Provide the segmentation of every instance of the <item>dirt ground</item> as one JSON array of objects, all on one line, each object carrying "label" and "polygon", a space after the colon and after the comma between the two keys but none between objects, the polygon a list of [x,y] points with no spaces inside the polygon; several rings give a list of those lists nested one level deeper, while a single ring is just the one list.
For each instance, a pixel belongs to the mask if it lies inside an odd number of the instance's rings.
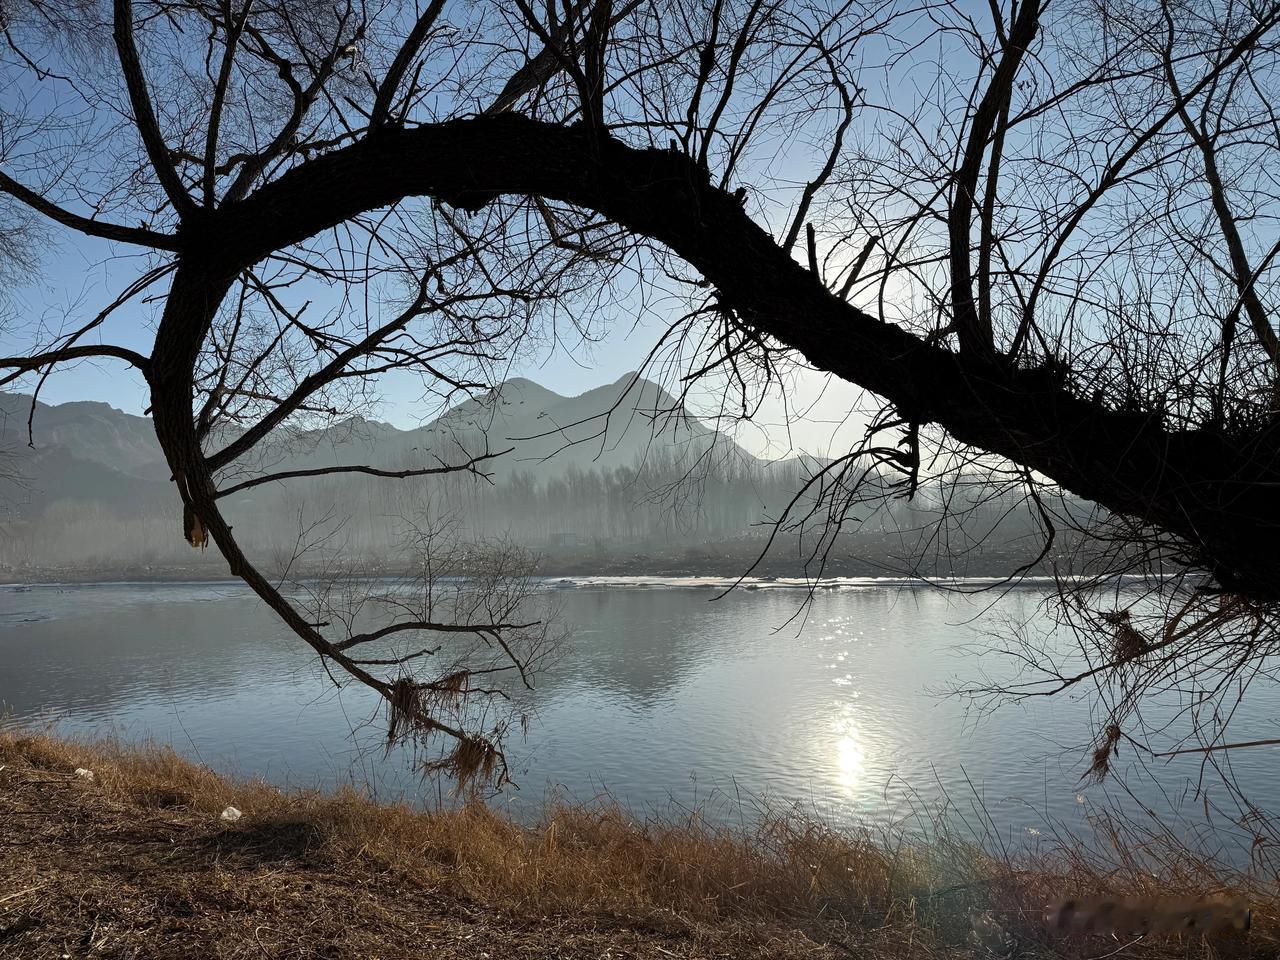
[{"label": "dirt ground", "polygon": [[[1213,860],[1171,837],[1112,822],[1107,834],[1113,857],[1074,845],[1024,860],[994,859],[969,843],[939,835],[927,846],[887,845],[866,831],[839,831],[800,816],[765,817],[755,832],[716,827],[696,814],[663,822],[605,805],[551,805],[537,824],[519,825],[479,801],[433,812],[378,801],[356,791],[281,791],[262,781],[230,779],[161,745],[62,739],[45,732],[0,726],[0,958],[212,958],[439,958],[443,960],[644,960],[728,958],[798,960],[1103,960],[1266,960],[1280,956],[1280,898],[1273,873],[1225,873]],[[1062,896],[1101,895],[1140,905],[1229,893],[1252,906],[1252,924],[1244,933],[1155,932],[1124,941],[1105,933],[1057,936],[1046,929],[1044,907]],[[224,821],[229,804],[242,814]]]},{"label": "dirt ground", "polygon": [[597,916],[522,916],[478,904],[441,883],[427,885],[394,869],[355,858],[336,859],[304,823],[229,823],[178,808],[146,807],[120,800],[73,773],[45,769],[9,755],[0,769],[0,957],[241,958],[644,958],[752,956],[822,958],[850,955],[847,948],[819,945],[794,930],[745,937],[742,930],[695,929],[659,918],[643,924]]}]

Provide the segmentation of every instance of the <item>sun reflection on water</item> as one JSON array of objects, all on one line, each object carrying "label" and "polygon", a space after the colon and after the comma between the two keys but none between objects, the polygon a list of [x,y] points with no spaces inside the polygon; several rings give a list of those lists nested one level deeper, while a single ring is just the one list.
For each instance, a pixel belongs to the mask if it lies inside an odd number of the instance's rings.
[{"label": "sun reflection on water", "polygon": [[847,789],[855,789],[860,785],[864,772],[866,757],[865,749],[856,727],[850,718],[844,717],[837,723],[835,746],[835,770],[837,784]]}]

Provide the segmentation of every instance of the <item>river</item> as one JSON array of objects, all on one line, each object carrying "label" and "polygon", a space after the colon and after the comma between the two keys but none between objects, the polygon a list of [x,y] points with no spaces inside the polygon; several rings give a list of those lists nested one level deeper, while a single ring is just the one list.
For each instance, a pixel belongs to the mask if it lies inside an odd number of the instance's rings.
[{"label": "river", "polygon": [[[817,592],[798,618],[807,592],[766,581],[719,598],[713,581],[568,579],[553,583],[573,630],[572,650],[541,679],[528,703],[532,723],[507,749],[516,784],[494,800],[530,817],[551,791],[580,801],[606,794],[644,813],[701,806],[722,819],[750,815],[758,799],[801,805],[836,823],[901,824],[948,804],[953,817],[1000,843],[1038,842],[1057,825],[1079,826],[1091,811],[1114,807],[1140,817],[1144,807],[1187,830],[1227,837],[1211,807],[1227,798],[1210,777],[1206,796],[1195,792],[1199,758],[1142,763],[1132,749],[1121,751],[1116,769],[1124,784],[1082,782],[1095,725],[1089,696],[1041,699],[981,714],[947,689],[1009,671],[1002,658],[977,652],[988,632],[1042,619],[1046,589],[1031,587],[967,596],[899,582],[853,581]],[[416,773],[406,753],[382,751],[384,728],[371,695],[355,686],[336,691],[313,654],[240,585],[220,583],[0,586],[0,700],[12,721],[51,725],[62,732],[164,742],[224,773],[261,777],[284,786],[329,788],[347,782],[387,799],[438,803],[444,788]],[[1235,776],[1260,803],[1280,794],[1280,749],[1266,746],[1234,757]],[[1239,740],[1275,736],[1280,694],[1259,687],[1234,722]]]}]

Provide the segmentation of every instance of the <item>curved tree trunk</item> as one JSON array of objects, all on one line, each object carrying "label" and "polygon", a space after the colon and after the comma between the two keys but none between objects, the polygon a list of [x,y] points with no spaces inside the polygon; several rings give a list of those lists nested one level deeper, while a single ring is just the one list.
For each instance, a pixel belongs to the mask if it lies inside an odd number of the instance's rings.
[{"label": "curved tree trunk", "polygon": [[[1083,498],[1179,536],[1223,587],[1260,599],[1280,598],[1280,556],[1271,538],[1280,525],[1280,442],[1270,426],[1243,442],[1212,430],[1170,431],[1153,416],[1117,412],[1077,397],[1054,367],[1018,368],[1004,359],[958,355],[875,318],[837,298],[748,217],[735,196],[713,186],[695,162],[673,151],[631,148],[612,138],[593,139],[583,127],[565,128],[509,114],[386,131],[300,165],[240,204],[217,211],[204,248],[228,250],[244,265],[361,213],[415,194],[474,211],[502,194],[534,195],[577,204],[664,244],[701,272],[725,304],[756,330],[801,353],[811,364],[890,400],[909,422],[939,424],[960,441],[1040,472]],[[263,436],[253,432],[209,459],[216,470]]]},{"label": "curved tree trunk", "polygon": [[[246,557],[219,507],[214,472],[197,439],[193,403],[194,374],[199,352],[214,317],[240,268],[229,267],[221,257],[204,259],[184,258],[176,271],[157,333],[151,361],[151,390],[154,428],[184,507],[184,515],[198,518],[203,534],[211,538],[228,564],[231,575],[241,578],[289,627],[321,656],[334,660],[349,674],[390,701],[394,685],[371,674],[320,633]],[[432,727],[462,740],[464,734],[424,715],[413,718],[420,726]],[[190,526],[183,533],[190,536]]]}]

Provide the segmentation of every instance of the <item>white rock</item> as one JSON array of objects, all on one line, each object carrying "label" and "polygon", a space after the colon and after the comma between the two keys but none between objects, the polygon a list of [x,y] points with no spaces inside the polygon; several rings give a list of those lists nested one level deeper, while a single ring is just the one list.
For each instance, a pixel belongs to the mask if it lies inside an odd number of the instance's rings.
[{"label": "white rock", "polygon": [[237,808],[233,806],[227,806],[220,815],[220,820],[228,822],[234,822],[240,819],[242,815],[241,811]]},{"label": "white rock", "polygon": [[94,780],[94,775],[93,771],[85,768],[77,768],[74,772],[77,777],[85,780],[92,781]]}]

